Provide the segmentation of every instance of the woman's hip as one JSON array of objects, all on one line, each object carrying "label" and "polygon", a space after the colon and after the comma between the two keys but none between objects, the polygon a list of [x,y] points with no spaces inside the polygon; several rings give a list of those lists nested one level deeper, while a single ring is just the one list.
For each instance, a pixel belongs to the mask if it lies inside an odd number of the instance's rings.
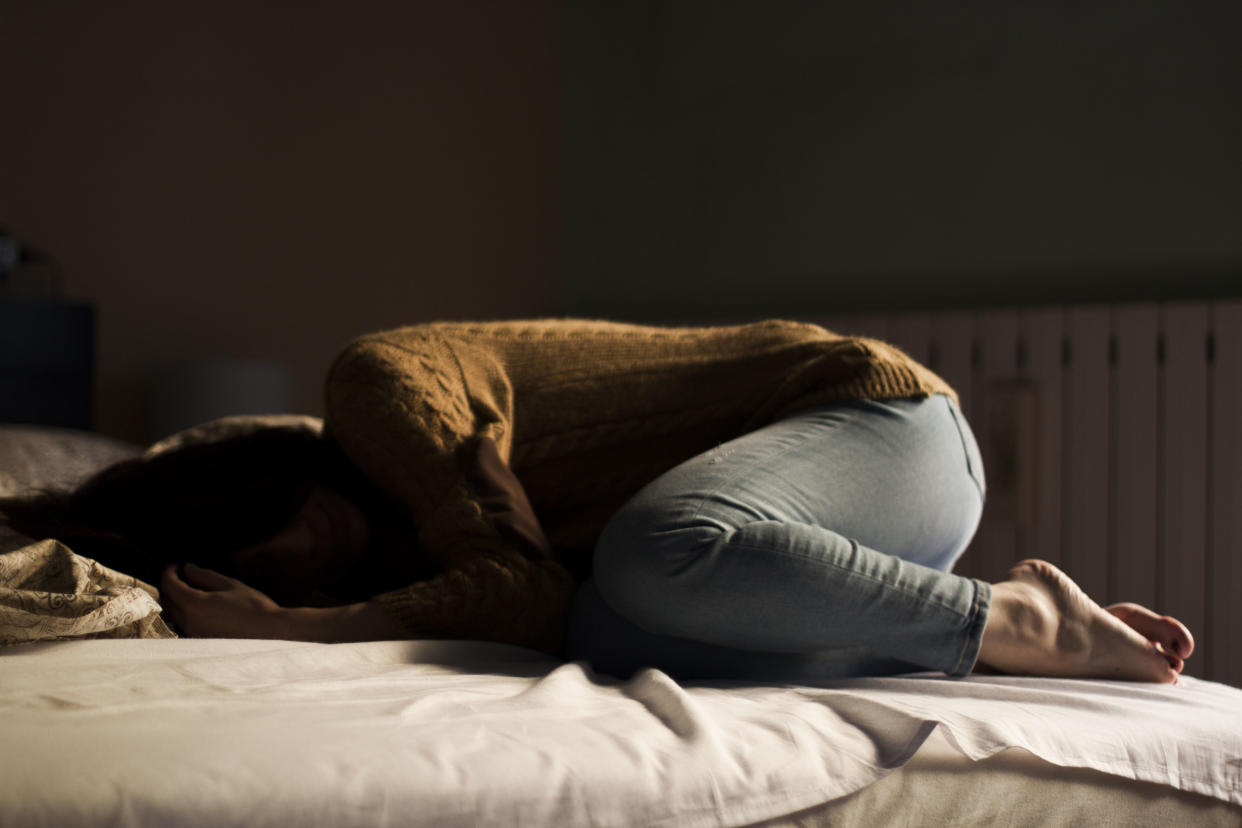
[{"label": "woman's hip", "polygon": [[851,400],[806,410],[724,443],[671,469],[639,492],[608,522],[595,556],[642,554],[640,547],[667,547],[670,534],[685,530],[695,535],[734,531],[752,523],[777,521],[825,527],[874,549],[946,571],[965,547],[979,520],[986,485],[978,448],[964,417],[948,397],[936,396],[885,401]]}]

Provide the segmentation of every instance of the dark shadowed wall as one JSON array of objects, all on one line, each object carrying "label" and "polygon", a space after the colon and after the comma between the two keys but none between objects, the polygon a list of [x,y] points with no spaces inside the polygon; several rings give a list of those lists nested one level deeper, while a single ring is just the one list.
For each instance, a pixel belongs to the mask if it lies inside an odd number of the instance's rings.
[{"label": "dark shadowed wall", "polygon": [[814,313],[842,309],[1004,304],[1239,295],[1242,283],[1242,4],[1228,0],[1007,3],[637,2],[590,1],[569,6],[568,275],[565,300],[570,311],[648,317]]},{"label": "dark shadowed wall", "polygon": [[559,3],[549,1],[424,3],[352,2],[56,2],[0,0],[0,223],[62,261],[67,297],[95,301],[98,311],[97,424],[105,433],[144,437],[144,401],[166,366],[220,357],[271,362],[290,373],[294,409],[315,412],[323,369],[344,340],[369,329],[436,318],[518,316],[556,312],[559,306],[561,88]]},{"label": "dark shadowed wall", "polygon": [[1239,295],[1242,276],[1242,5],[1224,0],[1028,4],[639,1],[199,3],[0,0],[0,223],[64,263],[66,295],[98,306],[97,423],[107,433],[149,437],[148,398],[162,389],[166,368],[218,358],[256,360],[289,372],[293,409],[315,412],[323,369],[342,342],[364,330],[430,319],[571,313],[636,319],[811,314],[834,310]]}]

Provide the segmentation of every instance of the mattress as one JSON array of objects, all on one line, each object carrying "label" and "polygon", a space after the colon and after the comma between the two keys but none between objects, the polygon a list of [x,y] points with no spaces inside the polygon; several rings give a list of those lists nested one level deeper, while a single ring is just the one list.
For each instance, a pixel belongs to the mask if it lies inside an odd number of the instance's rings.
[{"label": "mattress", "polygon": [[840,680],[821,685],[679,684],[653,669],[621,681],[523,649],[479,642],[378,642],[343,645],[214,640],[95,640],[25,644],[0,653],[0,825],[481,825],[599,825],[1153,824],[1242,825],[1242,690],[1190,679],[1175,686],[978,676],[958,681],[933,676]]}]

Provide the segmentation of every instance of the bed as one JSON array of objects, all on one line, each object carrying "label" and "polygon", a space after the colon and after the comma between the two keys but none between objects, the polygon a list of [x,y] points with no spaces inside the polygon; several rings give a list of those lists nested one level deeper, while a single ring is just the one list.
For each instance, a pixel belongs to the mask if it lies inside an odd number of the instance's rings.
[{"label": "bed", "polygon": [[[74,555],[65,546],[0,530],[0,769],[0,824],[5,825],[802,825],[1242,825],[1242,689],[1188,677],[1172,686],[977,675],[957,682],[933,674],[799,684],[678,683],[654,669],[619,678],[519,648],[480,642],[418,641],[337,645],[176,638],[159,617],[158,596],[147,586]],[[139,448],[75,430],[0,425],[0,493],[71,482]]]}]

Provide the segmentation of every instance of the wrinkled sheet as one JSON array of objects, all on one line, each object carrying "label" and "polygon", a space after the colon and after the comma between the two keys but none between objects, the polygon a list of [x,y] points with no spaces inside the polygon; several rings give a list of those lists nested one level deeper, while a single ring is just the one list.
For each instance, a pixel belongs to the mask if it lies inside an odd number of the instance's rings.
[{"label": "wrinkled sheet", "polygon": [[958,681],[933,677],[840,680],[818,686],[680,685],[653,669],[622,683],[520,648],[470,642],[383,642],[343,645],[185,639],[72,641],[29,644],[0,652],[0,824],[405,825],[739,825],[787,815],[857,791],[905,763],[937,727],[958,751],[976,760],[1018,746],[1052,763],[1167,784],[1242,805],[1242,690],[1188,678],[1176,686],[979,676]]}]

